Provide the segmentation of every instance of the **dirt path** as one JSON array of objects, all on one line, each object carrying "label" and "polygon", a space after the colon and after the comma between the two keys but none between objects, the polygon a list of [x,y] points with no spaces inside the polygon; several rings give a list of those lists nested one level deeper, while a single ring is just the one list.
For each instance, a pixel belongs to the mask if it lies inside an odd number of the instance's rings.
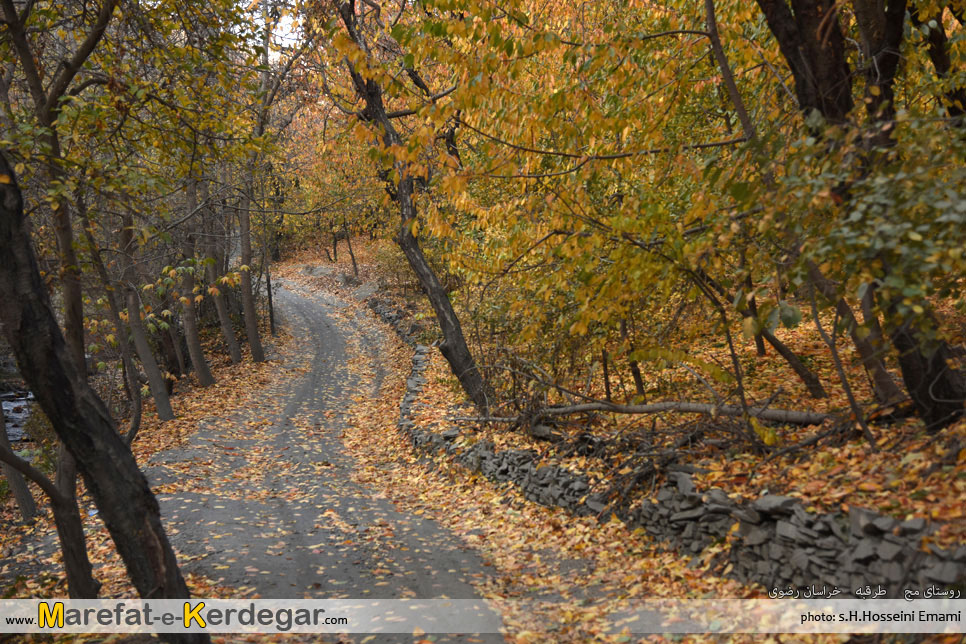
[{"label": "dirt path", "polygon": [[[280,287],[276,299],[279,312],[300,351],[284,361],[291,373],[273,390],[265,391],[264,403],[228,418],[212,419],[198,428],[180,447],[159,452],[149,460],[145,472],[153,486],[160,486],[159,500],[171,540],[182,555],[184,572],[199,572],[246,595],[267,598],[478,598],[472,582],[487,575],[481,560],[456,537],[431,520],[397,511],[386,498],[351,481],[353,462],[340,441],[345,413],[355,400],[375,394],[384,370],[379,350],[385,340],[360,312],[352,313],[341,300],[329,295],[304,296]],[[350,354],[376,377],[362,382],[359,364],[349,365]],[[348,315],[333,315],[341,307]]]}]

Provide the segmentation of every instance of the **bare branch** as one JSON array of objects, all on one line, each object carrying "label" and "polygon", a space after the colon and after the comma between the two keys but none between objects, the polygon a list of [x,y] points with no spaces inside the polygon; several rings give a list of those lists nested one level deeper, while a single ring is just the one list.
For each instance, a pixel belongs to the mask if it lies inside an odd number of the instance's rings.
[{"label": "bare branch", "polygon": [[[720,405],[683,401],[670,401],[638,405],[623,405],[600,401],[566,406],[553,406],[544,408],[538,412],[538,416],[558,416],[592,412],[599,412],[623,414],[652,414],[669,412],[703,414],[713,416],[742,417],[745,412],[740,406]],[[774,409],[756,406],[748,408],[748,415],[762,420],[781,423],[804,425],[817,425],[833,417],[827,413]],[[520,417],[484,417],[472,419],[483,422],[512,423],[522,423],[524,419]]]}]

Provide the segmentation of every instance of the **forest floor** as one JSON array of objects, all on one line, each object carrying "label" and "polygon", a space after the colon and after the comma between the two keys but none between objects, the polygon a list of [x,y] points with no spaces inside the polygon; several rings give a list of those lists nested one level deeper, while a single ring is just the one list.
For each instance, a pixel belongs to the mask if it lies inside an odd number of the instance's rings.
[{"label": "forest floor", "polygon": [[[175,399],[179,419],[160,425],[149,406],[134,450],[160,502],[165,525],[194,596],[224,598],[484,598],[512,642],[583,641],[597,637],[623,641],[606,617],[610,610],[633,597],[762,596],[761,591],[703,574],[694,561],[650,549],[645,540],[616,521],[601,525],[591,518],[573,518],[562,510],[541,507],[452,465],[427,462],[396,432],[398,405],[409,369],[410,350],[351,293],[370,293],[307,276],[302,263],[282,268],[276,303],[284,331],[270,346],[268,362],[259,365],[216,363],[217,384],[207,389],[188,386]],[[49,510],[31,526],[17,522],[12,501],[4,504],[0,586],[7,597],[64,597],[64,578]],[[82,489],[81,502],[91,556],[104,597],[135,597],[89,496]],[[341,636],[338,641],[504,641],[504,634],[470,636]],[[136,641],[126,637],[74,636],[69,641]],[[250,636],[250,641],[273,640],[267,636]],[[336,641],[312,636],[310,641]]]},{"label": "forest floor", "polygon": [[[496,485],[444,459],[434,460],[415,453],[397,430],[398,407],[410,368],[411,351],[365,307],[363,299],[392,281],[375,248],[356,248],[360,274],[355,280],[347,256],[334,264],[305,253],[277,269],[276,304],[282,323],[280,336],[271,342],[268,363],[232,365],[222,358],[214,364],[218,384],[205,389],[185,385],[174,400],[179,419],[160,425],[149,407],[134,451],[162,505],[163,519],[193,593],[200,597],[239,598],[437,597],[480,598],[503,621],[505,638],[515,642],[630,641],[615,631],[609,615],[630,600],[647,598],[766,597],[768,590],[707,573],[714,547],[694,559],[665,549],[614,518],[577,517],[527,501],[516,488]],[[29,527],[16,522],[11,501],[2,508],[0,586],[9,597],[65,596],[64,580],[49,512]],[[106,598],[135,596],[88,496],[82,495],[90,552]],[[434,357],[417,417],[426,428],[441,422],[460,398],[440,359]],[[775,486],[796,464],[762,467],[754,487]],[[860,467],[859,447],[855,457],[823,459],[824,481],[835,483],[834,467]],[[533,440],[488,429],[500,446],[534,445]],[[426,315],[403,297],[397,303],[410,309],[417,333]],[[407,636],[404,641],[445,641],[437,636]],[[472,636],[462,641],[503,640],[502,636]],[[342,636],[341,641],[367,642],[369,636]],[[929,454],[904,461],[914,467]],[[727,486],[727,475],[710,475]]]}]

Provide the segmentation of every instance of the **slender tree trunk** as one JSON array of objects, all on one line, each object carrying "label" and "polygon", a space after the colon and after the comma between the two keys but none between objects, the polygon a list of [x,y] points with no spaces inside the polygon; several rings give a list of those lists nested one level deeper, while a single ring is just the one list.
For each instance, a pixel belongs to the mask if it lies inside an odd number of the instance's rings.
[{"label": "slender tree trunk", "polygon": [[885,404],[894,403],[905,397],[887,370],[879,352],[871,342],[869,337],[863,334],[851,308],[839,295],[837,285],[825,276],[814,262],[808,260],[807,266],[811,283],[817,288],[819,293],[828,300],[834,302],[839,316],[846,326],[864,367],[872,380],[874,393],[879,401]]},{"label": "slender tree trunk", "polygon": [[[36,504],[23,476],[20,471],[3,461],[2,466],[2,472],[15,499],[24,522],[32,522],[37,514]],[[12,447],[6,432],[5,421],[2,406],[0,406],[0,445],[11,451]]]},{"label": "slender tree trunk", "polygon": [[268,307],[270,328],[270,332],[273,337],[277,335],[273,298],[273,289],[271,281],[270,266],[270,262],[265,262],[266,282],[266,288],[268,303]]},{"label": "slender tree trunk", "polygon": [[488,409],[488,393],[486,384],[465,341],[460,322],[445,291],[436,275],[426,260],[417,240],[412,234],[411,226],[415,216],[415,207],[412,200],[413,179],[405,176],[400,182],[397,193],[397,197],[402,215],[397,241],[435,311],[436,317],[444,338],[440,350],[449,363],[452,371],[459,381],[467,395],[485,415]]},{"label": "slender tree trunk", "polygon": [[[74,364],[52,311],[45,285],[40,275],[23,213],[23,201],[12,170],[0,154],[0,172],[9,182],[0,182],[0,297],[5,304],[0,309],[3,330],[17,358],[21,373],[47,415],[59,438],[76,459],[78,467],[140,595],[146,598],[188,598],[189,593],[162,525],[158,504],[128,447],[121,439],[107,409]],[[164,640],[175,642],[208,642],[207,634],[164,634]]]},{"label": "slender tree trunk", "polygon": [[801,362],[800,358],[796,354],[769,331],[764,328],[761,333],[763,339],[769,343],[786,361],[792,369],[799,377],[805,385],[810,395],[814,398],[823,398],[827,397],[827,393],[818,377]]},{"label": "slender tree trunk", "polygon": [[206,387],[214,384],[215,380],[210,370],[201,345],[194,303],[194,295],[195,279],[193,274],[190,270],[185,272],[182,281],[182,311],[188,350],[195,373],[201,386]]},{"label": "slender tree trunk", "polygon": [[246,188],[246,194],[243,198],[238,212],[241,249],[241,295],[246,334],[254,363],[264,361],[264,352],[258,330],[258,322],[251,276],[252,251],[250,223],[250,212],[251,202],[248,193],[251,189],[250,183]]},{"label": "slender tree trunk", "polygon": [[[405,164],[398,162],[395,167],[399,178],[395,186],[395,199],[399,206],[401,218],[397,241],[434,309],[439,326],[444,338],[440,349],[467,395],[476,405],[484,416],[489,412],[489,389],[468,347],[458,318],[445,290],[427,261],[412,230],[416,217],[414,198],[414,180]],[[364,119],[376,122],[382,133],[383,143],[388,146],[402,144],[402,139],[388,117],[383,100],[382,89],[375,80],[365,78],[347,61],[348,71],[358,96],[365,104]],[[341,19],[350,39],[365,49],[364,37],[358,30],[353,5],[349,2],[338,6]]]},{"label": "slender tree trunk", "polygon": [[[639,364],[636,360],[630,359],[629,362],[630,368],[635,385],[636,394],[642,401],[646,401],[646,392],[645,387],[640,369]],[[620,330],[623,341],[627,343],[628,347],[628,354],[632,353],[634,349],[632,343],[630,342],[627,327],[627,323],[625,319],[621,319],[620,326]]]},{"label": "slender tree trunk", "polygon": [[54,484],[60,493],[59,497],[51,497],[51,503],[68,582],[69,595],[73,598],[96,598],[101,584],[93,576],[93,569],[88,556],[82,520],[79,511],[76,491],[78,470],[75,457],[61,438],[58,448],[58,458]]},{"label": "slender tree trunk", "polygon": [[124,367],[124,371],[125,381],[130,389],[129,395],[131,402],[129,425],[128,430],[124,437],[125,442],[130,445],[134,442],[141,425],[143,406],[143,402],[138,379],[136,374],[133,370],[133,361],[131,361],[132,368]]},{"label": "slender tree trunk", "polygon": [[217,244],[213,235],[209,234],[206,245],[206,250],[208,257],[206,264],[206,274],[208,282],[214,287],[216,292],[212,295],[223,339],[227,347],[232,363],[237,364],[241,362],[241,351],[233,329],[225,298],[221,290],[226,286],[217,284],[217,277],[218,251]]},{"label": "slender tree trunk", "polygon": [[[216,383],[212,375],[201,344],[194,299],[194,291],[196,284],[196,279],[194,274],[195,266],[189,266],[184,272],[182,280],[182,290],[181,297],[183,320],[188,348],[194,370],[201,386],[206,387]],[[195,259],[195,237],[193,227],[187,227],[183,250],[186,259]],[[190,213],[196,209],[197,199],[197,179],[189,178],[187,189],[187,209]]]},{"label": "slender tree trunk", "polygon": [[125,437],[126,443],[131,444],[140,426],[142,401],[130,346],[125,329],[120,318],[120,307],[116,298],[114,285],[103,262],[98,244],[94,236],[93,225],[88,216],[87,208],[81,195],[78,195],[77,202],[78,208],[84,221],[83,230],[88,243],[91,260],[100,279],[108,304],[110,317],[121,354],[123,371],[129,398],[132,404],[131,424]]},{"label": "slender tree trunk", "polygon": [[162,331],[159,335],[160,343],[163,348],[166,368],[180,378],[188,373],[191,364],[186,360],[182,346],[186,344],[183,338],[175,326],[170,324],[166,332]]},{"label": "slender tree trunk", "polygon": [[[795,353],[770,332],[766,329],[761,329],[762,338],[766,341],[781,355],[800,378],[813,398],[823,398],[827,395],[818,377],[805,366]],[[698,271],[697,277],[727,301],[733,301],[734,297],[712,278],[703,271]],[[749,307],[739,312],[747,319],[753,315]]]},{"label": "slender tree trunk", "polygon": [[176,418],[171,405],[166,382],[148,342],[146,332],[140,316],[141,310],[139,298],[135,289],[136,273],[131,258],[134,252],[133,231],[133,220],[129,214],[125,214],[122,220],[122,228],[120,232],[120,241],[123,289],[125,294],[127,310],[127,323],[132,335],[134,346],[148,381],[149,388],[160,420],[167,421]]},{"label": "slender tree trunk", "polygon": [[344,217],[343,222],[343,230],[345,234],[348,250],[351,259],[353,270],[354,275],[357,279],[359,275],[356,259],[353,250],[351,242],[351,235],[347,225],[346,219]]},{"label": "slender tree trunk", "polygon": [[602,358],[602,363],[603,379],[605,387],[605,400],[611,403],[612,399],[608,362],[608,353],[606,349],[602,349],[601,360]]},{"label": "slender tree trunk", "polygon": [[[754,339],[757,355],[761,357],[766,355],[765,345],[762,332],[759,332],[754,335]],[[758,318],[758,309],[756,299],[752,294],[747,298],[748,308],[752,316],[756,319]],[[750,294],[753,289],[753,284],[750,273],[746,276],[745,285]],[[742,252],[742,264],[744,264],[744,252]]]},{"label": "slender tree trunk", "polygon": [[[98,596],[101,585],[93,576],[93,571],[86,548],[86,537],[75,494],[70,498],[58,498],[54,497],[50,499],[56,528],[61,549],[67,578],[69,597],[77,599],[92,599]],[[71,467],[69,479],[76,482],[76,467]]]},{"label": "slender tree trunk", "polygon": [[[93,577],[92,568],[86,550],[86,539],[75,496],[66,497],[61,489],[40,472],[14,454],[4,429],[0,434],[0,458],[5,476],[12,487],[19,506],[27,521],[37,514],[36,506],[23,478],[25,473],[43,490],[51,505],[67,578],[69,597],[77,599],[95,599],[99,593],[100,583]],[[60,485],[76,481],[76,470],[72,468],[70,472],[65,473]],[[29,519],[24,512],[25,508],[32,510]],[[19,479],[19,488],[13,487],[14,481]],[[4,417],[0,410],[0,421]],[[73,458],[68,461],[73,464]]]}]

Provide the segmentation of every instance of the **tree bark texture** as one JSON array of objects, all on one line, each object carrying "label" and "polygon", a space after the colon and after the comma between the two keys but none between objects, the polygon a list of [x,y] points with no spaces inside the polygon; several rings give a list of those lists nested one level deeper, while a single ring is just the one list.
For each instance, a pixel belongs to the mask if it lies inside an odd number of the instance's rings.
[{"label": "tree bark texture", "polygon": [[[21,373],[50,420],[58,436],[73,456],[133,582],[141,596],[147,598],[188,598],[189,594],[161,522],[159,506],[129,448],[121,439],[106,407],[74,365],[55,317],[33,251],[23,212],[23,201],[13,173],[5,157],[0,154],[0,296],[5,303],[0,312],[4,332],[16,355]],[[165,640],[177,642],[208,642],[209,636],[202,634],[167,634]]]}]

